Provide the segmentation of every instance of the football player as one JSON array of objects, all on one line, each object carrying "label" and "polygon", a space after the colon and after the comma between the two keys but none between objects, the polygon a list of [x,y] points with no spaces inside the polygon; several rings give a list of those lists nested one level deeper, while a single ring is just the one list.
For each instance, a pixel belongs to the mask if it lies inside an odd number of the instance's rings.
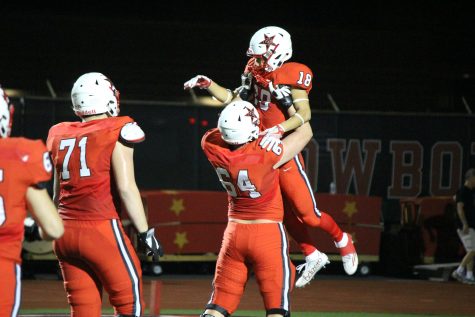
[{"label": "football player", "polygon": [[156,261],[163,254],[162,249],[154,234],[154,228],[149,228],[140,195],[135,181],[133,160],[134,144],[141,142],[145,139],[145,134],[133,119],[127,116],[119,117],[119,93],[109,78],[100,73],[86,73],[78,78],[72,89],[71,96],[74,113],[80,118],[81,122],[63,122],[52,127],[49,132],[47,146],[52,155],[55,170],[54,177],[54,199],[65,225],[65,235],[54,244],[54,250],[60,264],[72,316],[81,317],[101,317],[102,289],[106,290],[117,315],[122,316],[142,316],[144,308],[142,285],[142,274],[139,260],[120,222],[117,206],[122,203],[138,233],[138,237]]},{"label": "football player", "polygon": [[[307,123],[311,118],[311,113],[308,95],[312,88],[313,72],[305,65],[293,62],[285,62],[292,57],[292,44],[290,34],[282,28],[273,26],[263,28],[256,32],[251,39],[247,54],[250,58],[241,77],[243,85],[234,91],[222,87],[204,75],[198,75],[184,84],[184,89],[190,89],[196,87],[207,90],[210,94],[224,104],[236,99],[249,100],[255,105],[261,115],[261,128],[264,134],[279,138],[291,131]],[[330,234],[340,252],[345,272],[350,275],[356,272],[358,264],[358,258],[350,235],[342,231],[331,216],[327,213],[319,210],[305,170],[302,155],[300,154],[280,168],[280,182],[286,210],[284,222],[290,234],[297,242],[306,256],[306,263],[296,268],[302,273],[296,283],[296,287],[302,287],[309,283],[318,271],[324,267],[329,261],[326,255],[316,249],[303,223],[312,227],[318,227]],[[268,142],[275,142],[275,138],[268,139],[263,138],[260,146],[273,148]]]},{"label": "football player", "polygon": [[259,137],[259,114],[253,105],[245,101],[235,101],[224,108],[219,118],[218,127],[207,132],[202,139],[202,148],[209,161],[214,168],[220,181],[227,192],[229,201],[228,216],[228,224],[224,234],[222,245],[217,262],[212,294],[202,317],[228,317],[236,310],[248,279],[250,269],[253,268],[264,302],[267,316],[290,316],[289,294],[293,287],[295,269],[289,258],[288,242],[282,222],[284,215],[278,168],[290,160],[302,150],[313,135],[309,123],[304,124],[281,141],[276,139],[269,151],[259,145],[264,137]]},{"label": "football player", "polygon": [[[13,105],[10,105],[8,97],[0,86],[0,316],[17,316],[19,310],[21,297],[21,250],[25,229],[30,231],[28,238],[58,239],[63,233],[64,227],[53,203],[48,195],[45,185],[51,178],[52,166],[49,155],[44,144],[41,140],[34,140],[18,137],[9,137],[13,119]],[[30,220],[25,225],[26,208],[32,213],[40,227]]]}]

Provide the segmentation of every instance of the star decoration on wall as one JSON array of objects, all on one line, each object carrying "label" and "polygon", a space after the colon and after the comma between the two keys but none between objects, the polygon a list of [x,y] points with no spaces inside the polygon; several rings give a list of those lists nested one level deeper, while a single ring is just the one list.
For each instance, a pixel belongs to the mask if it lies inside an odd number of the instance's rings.
[{"label": "star decoration on wall", "polygon": [[356,203],[355,201],[346,201],[343,209],[343,213],[344,213],[350,218],[352,218],[353,215],[358,212],[357,208]]},{"label": "star decoration on wall", "polygon": [[185,210],[184,201],[184,199],[174,199],[172,200],[172,204],[170,207],[170,211],[174,212],[176,216],[178,216],[182,213],[181,212]]},{"label": "star decoration on wall", "polygon": [[188,239],[187,238],[187,232],[177,232],[175,233],[175,237],[174,244],[176,244],[180,250],[181,249],[185,246],[185,245],[189,243]]}]

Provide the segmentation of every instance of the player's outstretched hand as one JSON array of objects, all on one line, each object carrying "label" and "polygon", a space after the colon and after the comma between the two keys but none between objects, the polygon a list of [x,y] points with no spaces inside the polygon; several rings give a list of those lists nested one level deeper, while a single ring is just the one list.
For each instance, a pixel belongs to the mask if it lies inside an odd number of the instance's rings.
[{"label": "player's outstretched hand", "polygon": [[279,147],[278,146],[281,142],[280,138],[279,138],[272,134],[268,134],[264,136],[259,144],[260,147],[268,152],[273,150],[275,146]]},{"label": "player's outstretched hand", "polygon": [[269,90],[273,96],[281,106],[287,109],[293,105],[293,101],[290,87],[288,86],[282,85],[278,85],[274,86],[272,82],[269,82]]},{"label": "player's outstretched hand", "polygon": [[26,217],[24,221],[24,236],[25,240],[30,242],[35,241],[42,240],[40,235],[39,228],[37,224],[34,219],[30,217]]},{"label": "player's outstretched hand", "polygon": [[203,89],[208,88],[211,84],[212,80],[209,78],[203,75],[198,75],[196,76],[184,83],[184,89],[191,89],[197,87],[201,89]]},{"label": "player's outstretched hand", "polygon": [[282,125],[278,124],[279,125],[274,126],[259,133],[262,137],[262,135],[267,136],[271,136],[278,139],[281,139],[285,132],[284,127],[283,129]]},{"label": "player's outstretched hand", "polygon": [[139,241],[145,246],[147,256],[152,256],[152,258],[154,262],[158,262],[159,261],[159,257],[164,255],[162,246],[161,245],[158,239],[156,239],[155,235],[154,228],[152,228],[147,231],[142,233],[138,234]]}]

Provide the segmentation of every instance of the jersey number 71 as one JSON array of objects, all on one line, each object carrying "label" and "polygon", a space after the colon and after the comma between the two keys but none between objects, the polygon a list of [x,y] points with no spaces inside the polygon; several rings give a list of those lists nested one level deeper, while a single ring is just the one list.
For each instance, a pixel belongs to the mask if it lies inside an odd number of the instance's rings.
[{"label": "jersey number 71", "polygon": [[[70,179],[70,175],[69,164],[70,159],[76,144],[76,138],[69,139],[62,139],[59,146],[59,150],[66,150],[66,153],[63,162],[61,177],[64,181]],[[84,177],[91,176],[91,172],[87,165],[86,154],[87,136],[82,137],[78,144],[80,151],[80,167],[79,174],[80,172],[80,177]]]},{"label": "jersey number 71", "polygon": [[[255,185],[250,181],[249,176],[247,170],[239,170],[237,180],[237,186],[241,192],[249,192],[249,197],[254,199],[262,196],[257,190]],[[217,166],[216,170],[219,179],[222,185],[226,190],[230,196],[234,197],[238,196],[235,185],[233,184],[229,172],[225,169]]]}]

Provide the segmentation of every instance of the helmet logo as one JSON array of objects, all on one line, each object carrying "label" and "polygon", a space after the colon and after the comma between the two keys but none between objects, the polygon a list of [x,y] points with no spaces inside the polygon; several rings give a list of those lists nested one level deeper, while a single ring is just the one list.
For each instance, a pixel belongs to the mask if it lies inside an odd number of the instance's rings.
[{"label": "helmet logo", "polygon": [[277,44],[273,42],[275,35],[271,36],[266,36],[268,35],[264,34],[264,40],[259,43],[259,44],[263,44],[266,45],[266,50],[270,50],[269,49],[272,45],[274,46]]},{"label": "helmet logo", "polygon": [[251,120],[254,125],[258,125],[259,124],[259,120],[255,112],[253,111],[254,109],[246,107],[244,107],[248,112],[248,113],[244,115],[247,116],[251,117]]}]

